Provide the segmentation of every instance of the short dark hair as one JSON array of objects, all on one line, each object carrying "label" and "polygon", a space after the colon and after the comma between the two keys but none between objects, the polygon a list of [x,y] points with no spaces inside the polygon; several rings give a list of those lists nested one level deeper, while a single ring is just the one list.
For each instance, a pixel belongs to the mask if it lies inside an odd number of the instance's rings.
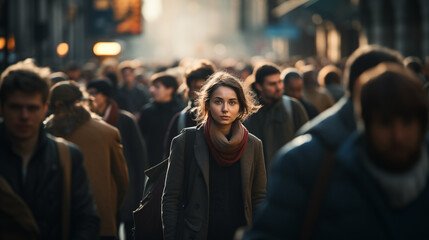
[{"label": "short dark hair", "polygon": [[173,96],[175,95],[178,88],[178,82],[175,76],[167,74],[168,73],[162,72],[161,73],[157,73],[152,76],[151,80],[152,84],[156,83],[160,83],[166,87],[167,88],[173,88]]},{"label": "short dark hair", "polygon": [[2,106],[6,100],[9,96],[17,91],[20,91],[26,94],[41,94],[43,103],[46,104],[48,100],[49,94],[49,81],[48,77],[50,70],[46,68],[41,68],[35,65],[33,59],[28,59],[9,66],[2,74],[0,80],[0,99]]},{"label": "short dark hair", "polygon": [[280,71],[278,67],[277,67],[273,64],[263,64],[255,69],[255,83],[262,85],[264,82],[265,77],[275,74],[280,74]]},{"label": "short dark hair", "polygon": [[366,128],[369,128],[374,115],[378,114],[387,120],[394,116],[406,119],[416,117],[421,125],[423,133],[426,130],[428,121],[428,111],[429,105],[423,85],[416,75],[402,65],[382,63],[371,69],[366,72],[358,79],[359,83],[355,90],[355,94],[361,96],[353,96],[357,99],[360,99],[361,113]]},{"label": "short dark hair", "polygon": [[355,50],[347,60],[346,63],[343,77],[346,84],[351,95],[353,94],[353,90],[356,79],[365,71],[383,62],[391,62],[395,63],[402,64],[402,57],[399,52],[388,48],[376,45],[366,45]]},{"label": "short dark hair", "polygon": [[297,69],[293,68],[287,68],[283,70],[281,74],[281,79],[283,80],[285,87],[289,82],[290,80],[300,78],[302,79],[302,75],[299,73]]},{"label": "short dark hair", "polygon": [[199,60],[188,69],[185,74],[186,82],[186,83],[188,87],[189,88],[191,81],[199,80],[201,79],[205,81],[206,80],[216,71],[216,68],[213,63],[208,60]]},{"label": "short dark hair", "polygon": [[96,89],[99,92],[108,98],[111,98],[113,94],[113,88],[112,83],[108,80],[103,78],[99,78],[99,79],[92,80],[88,82],[88,84],[86,88],[88,90],[92,88]]},{"label": "short dark hair", "polygon": [[342,73],[340,69],[337,67],[333,65],[327,65],[320,70],[318,74],[318,82],[320,86],[324,86],[334,84],[341,84],[341,77]]}]

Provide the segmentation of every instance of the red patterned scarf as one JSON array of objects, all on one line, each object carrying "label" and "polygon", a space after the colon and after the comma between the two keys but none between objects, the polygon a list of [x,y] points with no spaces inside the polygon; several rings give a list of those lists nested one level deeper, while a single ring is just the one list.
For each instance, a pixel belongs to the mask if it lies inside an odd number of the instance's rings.
[{"label": "red patterned scarf", "polygon": [[210,113],[204,127],[204,135],[209,147],[211,155],[212,155],[220,167],[226,167],[230,166],[239,160],[244,152],[247,144],[248,136],[248,131],[242,124],[239,120],[234,121],[231,127],[231,131],[232,135],[229,141],[223,134],[222,134],[215,124],[211,124],[212,120]]}]

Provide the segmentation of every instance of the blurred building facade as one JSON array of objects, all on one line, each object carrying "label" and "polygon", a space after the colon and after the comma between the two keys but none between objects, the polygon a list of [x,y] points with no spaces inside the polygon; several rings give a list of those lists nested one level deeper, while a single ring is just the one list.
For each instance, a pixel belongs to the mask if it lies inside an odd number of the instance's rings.
[{"label": "blurred building facade", "polygon": [[[94,57],[92,46],[98,41],[119,41],[123,48],[119,58],[141,58],[149,61],[162,59],[171,60],[187,57],[201,57],[219,59],[227,57],[242,58],[257,55],[271,59],[286,60],[293,56],[305,57],[310,56],[318,56],[336,62],[347,56],[361,44],[380,44],[400,51],[404,56],[413,55],[425,59],[429,54],[429,1],[423,0],[142,0],[36,0],[32,1],[20,0],[0,0],[0,61],[3,69],[7,64],[33,56],[42,65],[56,66],[72,61],[83,63]],[[68,43],[67,55],[59,56],[56,47],[63,42]]]}]

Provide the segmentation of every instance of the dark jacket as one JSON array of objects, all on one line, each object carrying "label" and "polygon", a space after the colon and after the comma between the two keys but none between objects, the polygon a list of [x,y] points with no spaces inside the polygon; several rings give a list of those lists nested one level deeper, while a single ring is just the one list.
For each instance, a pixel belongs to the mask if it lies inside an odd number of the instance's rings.
[{"label": "dark jacket", "polygon": [[264,157],[267,170],[269,170],[271,161],[277,151],[285,144],[293,139],[297,130],[308,121],[308,117],[302,105],[296,99],[288,98],[291,99],[291,104],[293,115],[293,120],[289,115],[281,99],[271,105],[265,105],[260,110],[249,117],[244,123],[244,124],[248,130],[262,141],[264,149]]},{"label": "dark jacket", "polygon": [[[62,222],[61,218],[62,206],[61,202],[63,187],[63,178],[57,145],[54,139],[41,128],[36,149],[28,165],[25,180],[24,180],[22,168],[22,159],[12,151],[12,146],[3,123],[0,123],[0,175],[4,177],[16,194],[20,196],[28,206],[32,213],[40,231],[39,239],[61,239],[61,230]],[[92,192],[88,177],[84,166],[81,151],[75,146],[70,143],[69,147],[71,155],[72,163],[70,226],[71,239],[95,239],[98,237],[100,221],[93,201]]]},{"label": "dark jacket", "polygon": [[[195,114],[191,112],[191,110],[194,106],[192,103],[192,101],[188,101],[188,105],[181,111],[175,114],[171,120],[168,128],[164,142],[164,154],[163,158],[169,157],[169,153],[172,139],[176,136],[180,134],[181,130],[184,128],[196,126],[197,122],[193,119],[195,119]],[[179,130],[180,126],[178,125],[182,123],[182,114],[184,114],[183,128],[180,129]]]},{"label": "dark jacket", "polygon": [[308,116],[309,120],[311,120],[316,117],[319,113],[316,107],[309,102],[306,101],[302,98],[297,100],[302,104]]},{"label": "dark jacket", "polygon": [[[319,214],[312,232],[312,239],[429,239],[427,228],[429,221],[429,207],[427,203],[429,199],[429,187],[428,183],[423,190],[412,202],[402,207],[394,207],[390,205],[384,192],[363,164],[364,159],[368,154],[362,135],[355,134],[349,137],[337,152],[335,159],[335,165],[332,172],[319,209]],[[252,229],[246,233],[244,239],[299,239],[301,228],[308,202],[308,196],[315,179],[314,174],[319,170],[312,160],[299,162],[294,158],[288,158],[284,156],[275,162],[276,172],[273,177],[275,184],[269,185],[270,191],[266,202],[258,213]],[[304,137],[304,145],[312,143],[311,137]],[[425,141],[425,151],[429,150],[429,141]],[[287,153],[289,157],[297,153]],[[426,175],[426,182],[429,181],[429,175]],[[310,154],[300,156],[304,159]],[[281,171],[283,176],[279,177]]]},{"label": "dark jacket", "polygon": [[148,167],[151,167],[157,164],[163,160],[164,144],[164,140],[166,135],[167,129],[171,120],[174,115],[182,110],[184,106],[175,99],[167,103],[160,103],[152,102],[148,104],[144,107],[140,113],[140,116],[138,120],[138,125],[141,131],[143,137],[146,141],[148,153],[148,160],[149,164]]},{"label": "dark jacket", "polygon": [[[191,192],[188,197],[187,202],[187,206],[184,211],[185,221],[185,228],[183,231],[183,239],[198,239],[202,240],[207,238],[209,213],[209,175],[210,169],[209,154],[209,150],[204,137],[203,128],[198,128],[195,136],[194,151],[196,164],[195,173],[189,173],[189,176],[196,176],[192,179],[189,179],[189,183],[192,183]],[[266,176],[263,155],[262,144],[260,140],[253,135],[249,134],[247,145],[240,160],[240,164],[242,181],[242,192],[246,223],[250,225],[252,221],[253,213],[265,197]],[[164,231],[164,240],[170,240],[175,239],[178,210],[179,196],[182,190],[182,186],[184,178],[184,162],[185,132],[173,139],[171,152],[163,196],[162,201],[162,216]]]},{"label": "dark jacket", "polygon": [[121,135],[124,155],[127,162],[129,177],[130,180],[124,202],[120,211],[120,216],[122,221],[132,221],[132,211],[138,207],[144,187],[144,181],[145,179],[144,170],[148,163],[147,160],[147,153],[145,141],[143,139],[134,117],[131,113],[121,110],[119,113],[119,119],[116,125]]},{"label": "dark jacket", "polygon": [[122,101],[127,103],[126,105],[120,104],[121,107],[127,107],[123,109],[134,114],[138,113],[149,101],[150,95],[147,89],[139,85],[135,84],[134,84],[131,89],[127,89],[124,85],[120,86],[117,93],[123,98]]},{"label": "dark jacket", "polygon": [[302,226],[307,205],[317,174],[326,153],[330,148],[333,152],[342,144],[343,144],[356,128],[352,102],[351,98],[343,98],[341,101],[302,127],[299,131],[302,136],[296,138],[281,149],[274,160],[271,174],[271,178],[267,186],[267,197],[256,217],[253,227],[246,235],[245,239],[283,239],[288,236],[296,239]]}]

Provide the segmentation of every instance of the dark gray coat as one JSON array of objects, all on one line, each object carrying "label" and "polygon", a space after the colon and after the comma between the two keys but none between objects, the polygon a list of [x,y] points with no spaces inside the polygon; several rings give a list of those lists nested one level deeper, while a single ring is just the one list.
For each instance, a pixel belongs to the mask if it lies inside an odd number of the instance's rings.
[{"label": "dark gray coat", "polygon": [[[185,228],[183,232],[183,239],[207,239],[209,204],[209,150],[205,140],[202,126],[196,130],[196,137],[194,145],[194,151],[198,173],[195,174],[195,179],[190,179],[189,182],[192,186],[188,199],[184,214],[185,218]],[[249,133],[247,145],[245,150],[240,160],[244,206],[246,220],[248,225],[251,224],[253,214],[257,206],[262,202],[265,197],[266,189],[266,177],[262,146],[261,141],[253,135]],[[166,179],[166,183],[162,199],[162,216],[164,235],[165,240],[175,239],[178,214],[178,203],[184,177],[184,160],[185,134],[183,133],[173,139]]]}]

